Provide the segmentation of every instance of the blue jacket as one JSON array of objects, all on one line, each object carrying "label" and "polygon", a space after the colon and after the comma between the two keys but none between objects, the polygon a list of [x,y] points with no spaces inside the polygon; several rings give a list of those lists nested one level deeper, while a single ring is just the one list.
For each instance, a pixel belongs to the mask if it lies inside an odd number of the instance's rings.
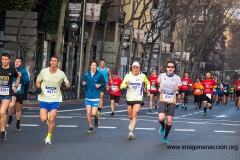
[{"label": "blue jacket", "polygon": [[[30,83],[30,79],[29,77],[26,69],[22,67],[18,67],[20,68],[16,68],[17,72],[20,72],[21,73],[20,82],[18,86],[17,94],[24,94],[24,85],[29,85]],[[15,83],[16,79],[17,78],[13,77],[13,83],[14,85],[12,86],[15,86]]]},{"label": "blue jacket", "polygon": [[[92,99],[96,99],[100,98],[101,88],[105,87],[106,83],[106,82],[102,74],[98,71],[96,71],[96,72],[93,76],[92,78],[91,73],[90,71],[86,72],[85,72],[82,78],[80,83],[82,84],[79,84],[83,86],[82,83],[84,81],[86,81],[85,90],[85,98]],[[98,88],[96,88],[95,84],[100,84],[102,85]]]}]

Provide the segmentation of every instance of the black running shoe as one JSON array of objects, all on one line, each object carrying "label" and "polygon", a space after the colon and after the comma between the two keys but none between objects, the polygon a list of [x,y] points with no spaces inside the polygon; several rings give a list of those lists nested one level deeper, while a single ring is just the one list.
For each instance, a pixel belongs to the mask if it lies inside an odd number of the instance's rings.
[{"label": "black running shoe", "polygon": [[99,124],[99,119],[97,118],[98,119],[94,119],[95,123],[95,128],[98,128]]},{"label": "black running shoe", "polygon": [[89,133],[93,133],[93,128],[91,126],[87,132]]},{"label": "black running shoe", "polygon": [[208,108],[210,109],[208,110],[212,110],[212,106]]},{"label": "black running shoe", "polygon": [[12,123],[12,118],[8,117],[8,123],[7,121],[6,127],[10,127],[11,121]]},{"label": "black running shoe", "polygon": [[114,112],[113,113],[112,111],[111,116],[114,116]]},{"label": "black running shoe", "polygon": [[1,142],[6,141],[6,137],[7,133],[6,131],[1,131],[0,136],[0,141],[3,141]]},{"label": "black running shoe", "polygon": [[20,132],[21,131],[20,124],[16,124],[17,133],[18,132]]}]

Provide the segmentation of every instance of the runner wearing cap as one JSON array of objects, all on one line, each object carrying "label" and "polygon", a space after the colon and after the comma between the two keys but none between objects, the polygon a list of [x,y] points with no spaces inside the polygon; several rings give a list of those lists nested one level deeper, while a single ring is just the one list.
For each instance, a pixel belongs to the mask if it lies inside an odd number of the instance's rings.
[{"label": "runner wearing cap", "polygon": [[152,112],[152,100],[154,97],[155,105],[155,111],[157,108],[157,101],[158,91],[158,87],[159,83],[157,81],[158,77],[156,73],[157,73],[155,69],[152,70],[152,74],[149,78],[150,84],[150,105],[149,112]]},{"label": "runner wearing cap", "polygon": [[138,62],[134,62],[132,65],[132,71],[126,74],[122,83],[121,84],[120,88],[123,89],[127,89],[126,97],[126,101],[128,108],[128,114],[130,121],[129,127],[130,133],[129,131],[128,138],[129,140],[133,139],[134,135],[133,136],[133,131],[135,127],[137,120],[137,116],[140,109],[143,98],[143,90],[144,84],[148,87],[146,87],[148,95],[150,95],[150,91],[149,93],[150,87],[150,83],[147,78],[146,75],[141,72],[140,71],[140,65]]},{"label": "runner wearing cap", "polygon": [[108,83],[108,84],[110,92],[111,109],[112,113],[111,114],[111,116],[114,116],[114,108],[116,105],[117,107],[120,99],[121,93],[120,86],[122,82],[123,81],[119,78],[118,77],[118,73],[119,72],[115,71],[113,73],[112,83],[111,84],[109,80]]}]

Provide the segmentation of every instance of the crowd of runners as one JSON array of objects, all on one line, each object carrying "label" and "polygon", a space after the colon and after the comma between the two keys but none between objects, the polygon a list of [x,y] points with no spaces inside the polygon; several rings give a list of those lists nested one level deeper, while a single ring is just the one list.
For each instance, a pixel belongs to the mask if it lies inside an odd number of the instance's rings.
[{"label": "crowd of runners", "polygon": [[[229,86],[228,82],[222,83],[219,79],[216,83],[210,73],[206,73],[206,79],[196,78],[194,82],[189,78],[189,73],[185,71],[183,79],[174,73],[176,67],[174,61],[168,61],[166,64],[166,72],[157,75],[157,71],[153,69],[149,78],[142,72],[139,62],[132,62],[131,71],[126,74],[123,79],[119,78],[117,71],[111,72],[110,68],[105,66],[105,60],[101,59],[99,64],[95,61],[91,61],[90,66],[90,70],[84,73],[81,79],[80,85],[85,89],[85,95],[84,104],[86,107],[86,113],[89,126],[88,133],[93,133],[92,116],[94,120],[94,127],[96,128],[100,125],[99,118],[103,104],[104,95],[107,90],[110,94],[111,116],[114,116],[114,110],[118,105],[121,95],[121,90],[126,88],[126,101],[129,120],[130,118],[128,140],[134,139],[134,129],[136,125],[139,112],[142,105],[144,105],[143,100],[144,91],[150,100],[149,112],[153,112],[153,108],[158,111],[158,119],[160,126],[159,133],[163,138],[163,143],[169,143],[168,136],[172,126],[172,121],[175,110],[179,108],[183,110],[187,110],[190,92],[193,91],[195,108],[197,110],[203,107],[204,113],[203,117],[207,117],[207,109],[211,110],[213,104],[219,105],[221,103],[225,105],[228,103],[228,99],[235,100],[236,108],[240,109],[240,78],[235,82],[234,86]],[[13,120],[12,116],[15,108],[16,110],[16,128],[19,133],[21,130],[20,117],[21,119],[21,109],[24,98],[24,85],[30,83],[29,77],[25,68],[22,67],[22,58],[16,58],[14,68],[10,66],[10,55],[7,53],[3,53],[1,58],[0,73],[0,99],[1,103],[0,110],[0,126],[1,130],[0,137],[0,141],[5,141],[7,133],[5,128],[10,126]],[[62,101],[62,96],[60,88],[62,84],[66,89],[70,88],[70,84],[64,72],[58,69],[59,57],[53,56],[50,60],[50,67],[41,70],[36,80],[37,91],[40,104],[40,118],[42,122],[47,122],[48,131],[45,139],[45,144],[51,144],[51,139],[55,124],[55,119],[57,115],[57,111]],[[8,118],[5,114],[8,109]]]}]

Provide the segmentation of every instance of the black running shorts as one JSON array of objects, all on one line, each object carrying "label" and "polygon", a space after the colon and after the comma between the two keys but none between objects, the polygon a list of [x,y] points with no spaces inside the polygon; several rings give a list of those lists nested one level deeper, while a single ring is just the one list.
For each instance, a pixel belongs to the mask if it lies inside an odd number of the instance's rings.
[{"label": "black running shorts", "polygon": [[173,103],[159,102],[158,113],[165,113],[167,108],[167,115],[170,116],[174,116],[175,108],[176,108],[176,104]]}]

